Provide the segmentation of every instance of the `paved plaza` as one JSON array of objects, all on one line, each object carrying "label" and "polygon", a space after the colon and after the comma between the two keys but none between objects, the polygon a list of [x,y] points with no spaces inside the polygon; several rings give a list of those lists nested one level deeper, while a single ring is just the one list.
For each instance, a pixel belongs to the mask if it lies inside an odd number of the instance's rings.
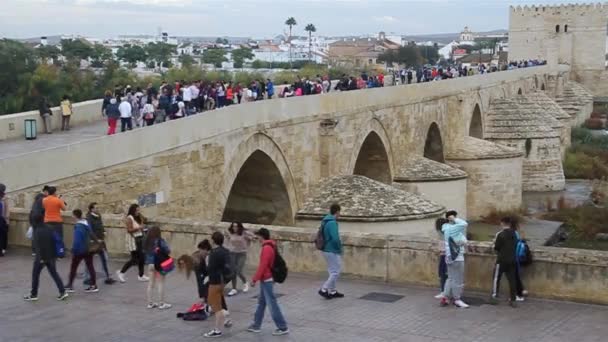
[{"label": "paved plaza", "polygon": [[[605,341],[608,334],[608,307],[531,299],[515,310],[502,303],[497,306],[482,304],[482,296],[470,295],[473,306],[468,309],[440,308],[434,298],[435,289],[386,285],[382,283],[348,280],[340,281],[340,287],[347,295],[344,299],[324,300],[315,293],[322,277],[292,273],[286,283],[278,287],[279,299],[290,326],[291,335],[274,338],[271,334],[274,327],[267,317],[261,334],[252,334],[246,331],[256,304],[255,296],[258,289],[227,299],[234,325],[223,338],[227,341],[397,341],[406,342],[447,341],[480,342],[503,341],[522,341],[578,342]],[[187,280],[175,271],[167,278],[167,298],[174,308],[164,311],[146,309],[145,290],[147,285],[136,281],[136,269],[129,270],[127,284],[100,285],[101,291],[96,294],[85,294],[80,283],[75,286],[77,291],[65,302],[55,301],[56,290],[46,270],[42,272],[40,301],[32,303],[23,301],[21,296],[29,290],[31,266],[31,257],[23,251],[0,259],[0,342],[73,341],[203,341],[202,333],[210,329],[211,321],[197,322],[186,322],[176,319],[176,313],[187,309],[196,298],[196,286],[193,279]],[[60,275],[67,277],[69,259],[59,260]],[[385,301],[360,299],[365,296]],[[119,264],[115,262],[112,269],[116,270]]]}]

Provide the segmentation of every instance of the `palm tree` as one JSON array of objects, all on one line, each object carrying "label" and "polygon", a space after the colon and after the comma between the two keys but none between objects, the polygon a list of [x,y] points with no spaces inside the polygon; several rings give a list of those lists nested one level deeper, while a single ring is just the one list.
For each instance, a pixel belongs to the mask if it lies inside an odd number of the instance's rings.
[{"label": "palm tree", "polygon": [[316,27],[313,25],[315,24],[308,24],[305,28],[305,32],[306,30],[309,34],[309,60],[312,60],[312,33],[315,32],[316,32]]},{"label": "palm tree", "polygon": [[295,18],[294,17],[290,17],[285,21],[285,25],[289,26],[289,45],[290,65],[290,69],[292,66],[292,50],[291,43],[292,31],[292,27],[297,25],[297,22]]}]

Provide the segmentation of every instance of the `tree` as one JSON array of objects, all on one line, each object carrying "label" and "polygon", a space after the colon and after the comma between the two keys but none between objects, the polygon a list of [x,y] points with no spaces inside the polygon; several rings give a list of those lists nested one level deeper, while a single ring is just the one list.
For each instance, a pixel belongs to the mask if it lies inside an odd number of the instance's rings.
[{"label": "tree", "polygon": [[229,41],[225,38],[218,37],[215,42],[217,44],[228,45],[229,43]]},{"label": "tree", "polygon": [[52,64],[57,65],[59,64],[59,56],[61,55],[61,51],[56,46],[52,45],[45,45],[39,47],[35,50],[36,54],[36,55],[40,60],[43,64],[48,64],[48,60],[52,60]]},{"label": "tree", "polygon": [[313,24],[309,24],[305,27],[305,31],[307,31],[309,35],[309,60],[312,60],[312,33],[316,32],[316,28]]},{"label": "tree", "polygon": [[223,62],[227,62],[228,60],[225,55],[226,55],[226,51],[224,49],[218,48],[208,48],[203,52],[202,57],[203,62],[208,64],[212,64],[216,67],[221,68]]},{"label": "tree", "polygon": [[98,68],[103,67],[106,62],[114,58],[111,50],[103,45],[97,43],[93,45],[91,57],[92,61],[92,66]]},{"label": "tree", "polygon": [[28,101],[28,95],[30,79],[37,65],[36,58],[32,49],[17,41],[6,39],[0,39],[0,114],[17,112],[23,110],[25,105]]},{"label": "tree", "polygon": [[292,60],[292,47],[291,43],[292,35],[292,28],[297,25],[297,22],[295,18],[294,17],[290,17],[285,21],[285,25],[289,26],[289,36],[288,40],[289,46],[289,50],[290,64],[291,66]]},{"label": "tree", "polygon": [[247,60],[254,58],[254,54],[250,48],[242,47],[241,48],[233,50],[232,53],[232,58],[234,63],[234,67],[237,68],[242,68],[243,66],[244,61]]},{"label": "tree", "polygon": [[172,55],[176,53],[176,46],[162,42],[157,42],[155,43],[150,43],[146,45],[145,50],[149,59],[155,61],[158,65],[160,69],[163,66],[168,67],[170,64],[170,59]]},{"label": "tree", "polygon": [[146,61],[148,56],[145,49],[138,45],[134,45],[126,44],[118,48],[117,55],[118,59],[127,63],[128,63],[131,68],[135,68],[138,62],[142,61]]},{"label": "tree", "polygon": [[183,68],[188,68],[192,67],[195,63],[196,62],[194,58],[192,56],[188,55],[180,55],[178,59],[178,60],[181,64]]},{"label": "tree", "polygon": [[86,43],[83,39],[62,39],[60,43],[61,47],[62,54],[68,61],[68,63],[80,65],[80,61],[89,59],[93,53],[93,49],[90,44]]},{"label": "tree", "polygon": [[408,45],[395,50],[388,50],[386,51],[378,57],[378,61],[386,63],[391,66],[394,63],[402,64],[410,66],[418,66],[424,63],[425,59],[422,55],[420,47],[413,45]]}]

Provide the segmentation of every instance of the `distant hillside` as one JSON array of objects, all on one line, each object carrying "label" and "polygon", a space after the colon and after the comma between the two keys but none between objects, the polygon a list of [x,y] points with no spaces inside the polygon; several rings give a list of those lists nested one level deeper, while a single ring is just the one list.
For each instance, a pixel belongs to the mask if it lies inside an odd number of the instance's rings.
[{"label": "distant hillside", "polygon": [[[438,34],[414,35],[405,35],[404,38],[408,41],[434,41],[434,42],[446,44],[459,39],[460,33],[442,33]],[[494,31],[479,32],[475,32],[476,34],[483,35],[492,35],[508,33],[508,30],[492,30]]]}]

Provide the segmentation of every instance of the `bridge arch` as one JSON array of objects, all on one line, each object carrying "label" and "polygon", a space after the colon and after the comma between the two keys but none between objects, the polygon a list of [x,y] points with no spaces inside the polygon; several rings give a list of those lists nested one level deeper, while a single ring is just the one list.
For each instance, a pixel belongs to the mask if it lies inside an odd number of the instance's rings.
[{"label": "bridge arch", "polygon": [[380,121],[374,118],[369,121],[362,132],[358,136],[354,147],[349,169],[352,170],[352,174],[362,175],[367,177],[387,184],[391,184],[393,179],[392,167],[393,163],[391,146],[386,131]]},{"label": "bridge arch", "polygon": [[297,195],[292,175],[283,153],[277,144],[268,135],[261,133],[256,133],[240,144],[232,155],[232,159],[225,173],[220,201],[220,206],[222,221],[228,222],[233,221],[260,224],[289,225],[294,223],[294,216],[297,209]]},{"label": "bridge arch", "polygon": [[424,149],[424,157],[438,162],[444,163],[445,161],[442,138],[441,133],[437,124],[438,123],[433,122],[430,126],[427,132]]},{"label": "bridge arch", "polygon": [[481,139],[483,139],[483,121],[480,106],[477,102],[473,110],[469,127],[469,136]]},{"label": "bridge arch", "polygon": [[523,92],[521,86],[518,90],[517,94],[519,95],[523,95]]}]

